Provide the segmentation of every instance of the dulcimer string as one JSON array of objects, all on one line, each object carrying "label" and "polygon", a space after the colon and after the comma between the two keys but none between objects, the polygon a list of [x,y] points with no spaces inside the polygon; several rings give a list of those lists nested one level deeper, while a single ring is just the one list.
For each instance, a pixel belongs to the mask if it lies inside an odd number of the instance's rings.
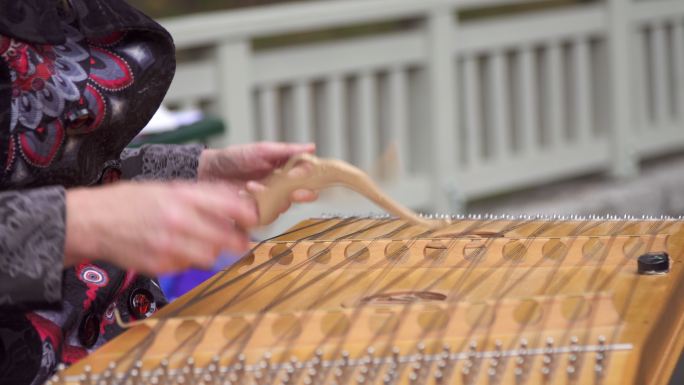
[{"label": "dulcimer string", "polygon": [[[202,294],[196,296],[190,301],[177,309],[170,315],[160,318],[160,322],[157,323],[143,343],[139,344],[134,350],[137,350],[137,360],[141,357],[154,340],[165,319],[177,314],[188,307],[206,297],[207,297],[237,281],[246,277],[253,272],[262,268],[271,265],[276,262],[286,254],[286,252],[282,252],[266,262],[242,274],[235,278],[208,291],[204,290]],[[341,236],[337,240],[348,238],[382,225],[384,223],[371,223],[371,225],[363,228],[352,233]],[[353,218],[342,222],[339,227],[347,225],[357,221],[362,220],[362,218]],[[231,301],[228,301],[226,306],[224,306],[217,312],[213,315],[219,315],[226,307],[230,305]],[[323,230],[313,236],[319,236],[331,230],[331,228]],[[295,242],[296,243],[312,238],[310,236]],[[263,242],[252,249],[252,252],[262,244]],[[301,231],[301,228],[291,231]],[[210,318],[205,322],[212,322]],[[219,281],[217,278],[212,284]],[[222,273],[228,273],[229,269]]]},{"label": "dulcimer string", "polygon": [[[314,255],[313,258],[311,258],[312,261],[316,259],[316,257],[317,259],[319,255]],[[274,259],[276,259],[280,256],[274,256]],[[652,226],[655,227],[653,228],[657,230],[656,226]],[[296,229],[296,231],[298,231],[302,229],[300,228],[301,229]],[[446,248],[448,249],[447,250],[451,247],[450,246]],[[343,237],[345,236],[341,237],[339,238],[345,238]],[[489,247],[488,245],[487,249]],[[581,225],[580,224],[580,226],[581,226]],[[362,228],[362,230],[363,230],[363,229]],[[382,236],[381,235],[381,237],[382,237]],[[488,239],[488,241],[489,241],[489,240]],[[320,253],[319,252],[319,254],[320,254]],[[294,270],[294,269],[293,268],[293,270]],[[246,274],[245,273],[245,275],[246,275]],[[606,282],[607,282],[607,281],[606,280]],[[210,295],[210,294],[209,293],[209,295]],[[201,299],[201,298],[200,297],[200,299]]]},{"label": "dulcimer string", "polygon": [[[362,231],[368,230],[366,229],[362,229]],[[278,257],[279,256],[276,256],[276,260]]]}]

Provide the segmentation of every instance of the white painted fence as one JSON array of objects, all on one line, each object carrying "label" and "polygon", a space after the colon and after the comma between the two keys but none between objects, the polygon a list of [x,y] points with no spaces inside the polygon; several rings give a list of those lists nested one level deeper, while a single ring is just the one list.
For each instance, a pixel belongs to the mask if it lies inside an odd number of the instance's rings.
[{"label": "white painted fence", "polygon": [[[343,158],[379,175],[383,187],[403,203],[426,210],[460,210],[462,201],[582,174],[605,171],[620,177],[636,175],[639,159],[684,149],[684,0],[613,0],[461,23],[454,15],[461,10],[521,2],[512,0],[331,0],[208,14],[164,21],[176,40],[180,52],[191,50],[198,60],[182,62],[166,102],[178,106],[202,104],[228,121],[231,133],[219,144],[267,140],[316,141],[321,155]],[[391,33],[265,50],[252,49],[253,39],[296,32],[406,19],[416,20],[415,27]],[[339,212],[364,210],[357,201],[339,194],[299,215],[316,214],[322,206]]]}]

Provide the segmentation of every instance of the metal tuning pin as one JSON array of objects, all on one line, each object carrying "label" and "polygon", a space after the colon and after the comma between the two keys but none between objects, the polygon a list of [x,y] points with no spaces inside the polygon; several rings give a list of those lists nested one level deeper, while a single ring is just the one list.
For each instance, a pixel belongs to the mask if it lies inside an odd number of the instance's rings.
[{"label": "metal tuning pin", "polygon": [[261,383],[266,384],[272,384],[272,368],[271,357],[272,357],[271,353],[267,351],[263,354],[262,359],[258,364],[258,368],[262,373],[262,379]]},{"label": "metal tuning pin", "polygon": [[84,367],[84,373],[81,379],[80,383],[84,385],[92,385],[94,384],[94,380],[92,374],[92,368],[89,364]]},{"label": "metal tuning pin", "polygon": [[383,378],[383,385],[391,385],[395,383],[399,372],[400,358],[400,349],[395,346],[392,350],[387,369]]},{"label": "metal tuning pin", "polygon": [[181,376],[186,379],[191,383],[195,383],[195,363],[193,358],[189,356],[186,360],[185,366],[183,367],[181,371],[182,375]]},{"label": "metal tuning pin", "polygon": [[163,383],[170,383],[169,366],[169,361],[166,359],[162,359],[160,362],[160,366],[161,372],[160,376],[161,378],[160,382]]},{"label": "metal tuning pin", "polygon": [[598,351],[596,352],[595,359],[594,371],[597,378],[601,378],[604,374],[605,358],[605,353],[606,349],[605,345],[606,341],[606,337],[602,335],[598,337]]},{"label": "metal tuning pin", "polygon": [[235,373],[237,378],[235,382],[243,382],[241,381],[244,375],[246,368],[246,358],[244,354],[239,354],[237,357],[237,362],[234,366]]},{"label": "metal tuning pin", "polygon": [[553,345],[554,341],[552,337],[547,338],[544,353],[542,357],[542,364],[541,373],[545,380],[549,380],[553,367]]},{"label": "metal tuning pin", "polygon": [[206,385],[220,385],[220,375],[219,371],[220,363],[220,355],[214,355],[209,363],[206,368],[206,372],[204,376],[203,375],[203,380]]},{"label": "metal tuning pin", "polygon": [[528,343],[526,339],[522,338],[519,343],[519,347],[517,351],[517,355],[515,358],[514,375],[516,384],[522,384],[524,379],[527,363],[526,357],[528,352]]},{"label": "metal tuning pin", "polygon": [[499,371],[500,362],[502,355],[503,343],[498,339],[495,343],[495,350],[491,359],[490,358],[489,367],[487,371],[490,383],[494,383],[497,379]]},{"label": "metal tuning pin", "polygon": [[116,368],[116,364],[114,361],[110,361],[102,375],[102,382],[103,380],[105,384],[110,384],[112,379],[115,375],[114,372]]},{"label": "metal tuning pin", "polygon": [[575,335],[570,338],[570,352],[568,356],[566,371],[567,375],[569,379],[573,379],[577,376],[578,366],[579,340]]}]

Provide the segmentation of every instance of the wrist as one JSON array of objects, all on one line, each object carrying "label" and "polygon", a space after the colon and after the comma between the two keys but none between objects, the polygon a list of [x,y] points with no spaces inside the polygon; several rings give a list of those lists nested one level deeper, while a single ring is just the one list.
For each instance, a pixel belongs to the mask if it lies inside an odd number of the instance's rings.
[{"label": "wrist", "polygon": [[64,258],[65,266],[72,266],[77,264],[82,260],[93,257],[97,255],[96,238],[93,234],[94,225],[90,220],[94,207],[90,207],[90,203],[92,196],[92,192],[85,188],[67,189],[66,196],[66,216]]},{"label": "wrist", "polygon": [[213,179],[213,172],[216,150],[212,149],[204,149],[200,154],[198,162],[197,179],[201,181],[202,180],[209,180]]}]

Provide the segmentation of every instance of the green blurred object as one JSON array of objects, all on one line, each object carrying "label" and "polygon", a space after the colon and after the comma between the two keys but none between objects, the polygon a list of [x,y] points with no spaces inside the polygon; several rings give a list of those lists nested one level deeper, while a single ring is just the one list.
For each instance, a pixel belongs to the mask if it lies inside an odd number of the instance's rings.
[{"label": "green blurred object", "polygon": [[197,143],[207,144],[210,138],[223,134],[227,130],[224,123],[220,118],[206,117],[205,118],[193,124],[182,126],[171,131],[163,132],[154,134],[140,135],[131,142],[128,146],[134,148],[146,144],[174,144]]}]

